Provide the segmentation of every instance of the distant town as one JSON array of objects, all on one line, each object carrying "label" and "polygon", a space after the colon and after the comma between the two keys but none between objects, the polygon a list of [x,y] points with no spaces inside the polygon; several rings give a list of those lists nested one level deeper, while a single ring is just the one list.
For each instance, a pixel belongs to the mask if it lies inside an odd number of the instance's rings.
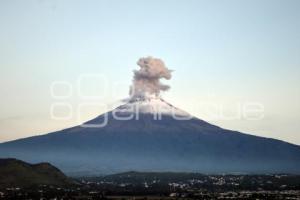
[{"label": "distant town", "polygon": [[24,188],[18,187],[12,187],[0,189],[0,199],[50,199],[54,200],[63,199],[147,199],[238,199],[300,199],[300,176],[280,174],[274,175],[206,175],[195,173],[156,173],[128,172],[125,173],[100,177],[85,177],[75,178],[75,183],[71,186],[40,185],[33,187]]}]

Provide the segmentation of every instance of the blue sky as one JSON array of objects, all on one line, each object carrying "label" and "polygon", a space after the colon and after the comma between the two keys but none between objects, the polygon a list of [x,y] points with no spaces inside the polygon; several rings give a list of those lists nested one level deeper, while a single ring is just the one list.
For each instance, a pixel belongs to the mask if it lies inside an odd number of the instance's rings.
[{"label": "blue sky", "polygon": [[[91,101],[111,104],[128,95],[128,89],[132,79],[132,70],[137,69],[136,61],[141,57],[150,56],[161,58],[169,68],[174,70],[172,80],[168,81],[171,86],[171,90],[162,95],[166,100],[198,117],[226,128],[262,136],[276,138],[300,144],[300,15],[300,1],[257,0],[199,1],[190,0],[168,1],[125,0],[97,1],[39,0],[18,1],[0,0],[0,92],[1,96],[0,111],[0,142],[49,132],[78,124],[105,111],[105,109],[78,110],[79,105],[88,101],[78,95],[77,80],[83,74],[103,74],[108,82],[109,91],[105,98]],[[264,106],[264,117],[259,120],[248,120],[243,117],[229,120],[223,118],[211,119],[204,105],[215,105],[228,115],[240,111],[239,106],[249,103],[258,103]],[[80,120],[75,117],[67,121],[51,119],[50,107],[59,101],[70,104],[75,113],[81,115]],[[51,84],[56,81],[66,81],[72,85],[72,96],[61,101],[52,97],[50,91]],[[82,90],[87,93],[103,92],[103,85],[96,80],[88,82]],[[118,89],[118,96],[112,95],[111,89],[117,82],[123,86]],[[61,113],[68,112],[61,109]]]}]

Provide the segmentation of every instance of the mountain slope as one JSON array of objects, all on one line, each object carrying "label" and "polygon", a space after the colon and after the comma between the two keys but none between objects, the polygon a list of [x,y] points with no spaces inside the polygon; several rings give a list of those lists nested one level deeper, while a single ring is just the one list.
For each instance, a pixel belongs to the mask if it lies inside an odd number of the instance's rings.
[{"label": "mountain slope", "polygon": [[[191,116],[158,98],[134,99],[128,103],[83,124],[83,125],[44,135],[17,140],[0,144],[0,157],[7,156],[19,158],[27,161],[34,162],[46,161],[51,162],[70,175],[92,175],[113,173],[133,170],[144,171],[181,171],[211,173],[230,173],[234,172],[251,173],[300,173],[300,147],[292,144],[277,140],[244,134],[234,131],[223,129]],[[91,126],[100,124],[107,121],[105,126],[98,128],[91,128]]]},{"label": "mountain slope", "polygon": [[27,187],[37,185],[54,185],[58,186],[69,185],[73,183],[70,179],[65,176],[60,170],[48,163],[30,164],[19,160],[13,159],[0,159],[0,188],[9,187]]}]

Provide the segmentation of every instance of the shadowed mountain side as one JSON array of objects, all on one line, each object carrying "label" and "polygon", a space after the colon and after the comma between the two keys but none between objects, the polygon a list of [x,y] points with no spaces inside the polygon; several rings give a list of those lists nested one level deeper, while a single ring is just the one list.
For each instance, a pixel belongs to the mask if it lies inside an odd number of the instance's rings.
[{"label": "shadowed mountain side", "polygon": [[[139,120],[132,119],[124,121],[114,119],[111,112],[107,113],[108,124],[102,128],[86,128],[79,126],[52,133],[45,135],[27,138],[0,144],[0,156],[11,156],[31,162],[47,161],[51,162],[70,175],[92,175],[113,173],[132,170],[147,171],[182,171],[212,173],[240,172],[245,173],[300,173],[300,147],[282,141],[250,135],[223,129],[196,118],[180,121],[168,115],[163,115],[161,120],[154,120],[152,114],[144,113],[139,113]],[[84,124],[93,124],[104,121],[104,115],[102,115]]]}]

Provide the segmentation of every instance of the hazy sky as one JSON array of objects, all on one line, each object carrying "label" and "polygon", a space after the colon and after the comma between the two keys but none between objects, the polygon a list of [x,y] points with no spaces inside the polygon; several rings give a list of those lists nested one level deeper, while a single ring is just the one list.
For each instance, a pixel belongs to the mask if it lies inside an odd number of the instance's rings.
[{"label": "hazy sky", "polygon": [[[0,0],[0,93],[1,97],[0,108],[0,142],[49,132],[78,124],[106,111],[99,103],[112,105],[120,99],[127,97],[132,78],[132,70],[137,69],[136,61],[141,57],[149,55],[163,59],[167,66],[174,70],[172,80],[168,81],[171,90],[163,94],[164,99],[198,117],[223,127],[257,135],[285,140],[300,145],[300,0],[244,0],[228,1],[156,0],[109,0],[105,1],[31,0],[24,1]],[[259,120],[249,120],[243,113],[243,107],[252,104],[264,106],[263,118]],[[69,97],[56,99],[51,94],[50,87],[56,81],[64,81],[64,84],[58,83],[54,88],[56,94],[67,95],[69,85],[73,88]],[[58,120],[51,117],[51,105],[56,115],[65,116],[72,114],[69,120]],[[80,96],[79,92],[88,95],[103,95],[102,99],[88,99]],[[82,84],[79,91],[80,77]]]}]

